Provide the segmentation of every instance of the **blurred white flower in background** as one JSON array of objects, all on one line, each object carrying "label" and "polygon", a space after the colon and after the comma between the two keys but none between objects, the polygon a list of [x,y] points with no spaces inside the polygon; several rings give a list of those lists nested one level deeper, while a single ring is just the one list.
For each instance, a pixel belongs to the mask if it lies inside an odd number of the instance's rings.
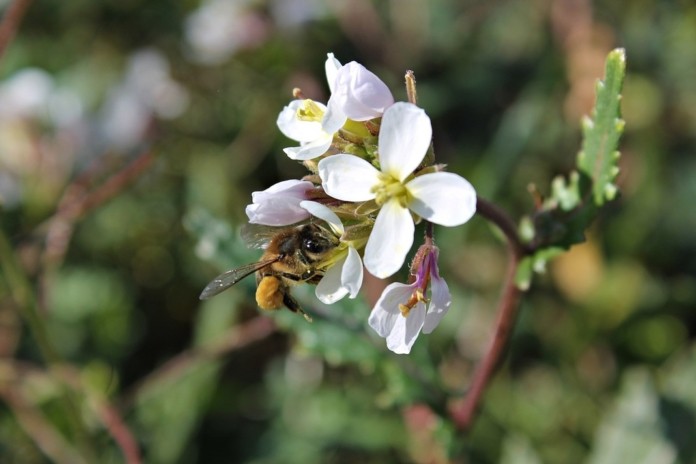
[{"label": "blurred white flower in background", "polygon": [[185,36],[192,52],[191,60],[206,64],[219,64],[231,57],[237,50],[252,47],[263,42],[268,35],[269,27],[265,19],[258,13],[249,8],[250,2],[246,0],[208,0],[201,3],[200,7],[187,17],[185,24]]},{"label": "blurred white flower in background", "polygon": [[269,4],[270,11],[275,23],[282,27],[288,27],[299,26],[311,21],[328,16],[330,12],[327,7],[327,4],[321,0],[272,0]]},{"label": "blurred white flower in background", "polygon": [[74,160],[78,145],[83,141],[84,119],[84,104],[80,96],[69,87],[61,85],[47,72],[36,68],[23,68],[0,82],[0,174],[0,203],[7,208],[20,203],[28,184],[36,197],[50,198],[59,189]]},{"label": "blurred white flower in background", "polygon": [[21,118],[29,118],[41,116],[46,114],[48,100],[54,87],[53,78],[45,71],[34,68],[26,68],[14,74],[0,84],[0,119]]},{"label": "blurred white flower in background", "polygon": [[104,95],[101,106],[97,106],[96,115],[88,111],[91,91],[96,89],[84,85],[83,69],[68,68],[52,74],[40,69],[32,68],[21,69],[0,82],[0,173],[0,203],[7,206],[19,203],[26,194],[49,202],[59,194],[77,165],[85,159],[100,156],[108,152],[124,152],[133,149],[143,142],[153,118],[168,119],[179,117],[189,105],[189,95],[186,89],[171,77],[169,61],[156,49],[143,49],[132,54],[120,80],[112,87],[96,88],[98,98]]},{"label": "blurred white flower in background", "polygon": [[173,119],[182,114],[189,105],[189,96],[187,90],[171,78],[168,60],[156,49],[144,49],[134,53],[131,57],[122,82],[114,87],[110,93],[102,110],[100,130],[108,145],[121,149],[129,149],[141,142],[147,131],[151,118]]}]

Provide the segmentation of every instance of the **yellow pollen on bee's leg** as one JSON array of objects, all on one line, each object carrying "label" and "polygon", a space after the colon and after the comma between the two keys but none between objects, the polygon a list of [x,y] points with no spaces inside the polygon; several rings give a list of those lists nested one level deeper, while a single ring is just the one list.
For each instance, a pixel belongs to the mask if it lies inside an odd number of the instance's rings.
[{"label": "yellow pollen on bee's leg", "polygon": [[296,114],[298,119],[302,121],[315,122],[321,122],[324,115],[324,111],[317,103],[310,99],[306,99],[302,101],[302,105],[298,108]]}]

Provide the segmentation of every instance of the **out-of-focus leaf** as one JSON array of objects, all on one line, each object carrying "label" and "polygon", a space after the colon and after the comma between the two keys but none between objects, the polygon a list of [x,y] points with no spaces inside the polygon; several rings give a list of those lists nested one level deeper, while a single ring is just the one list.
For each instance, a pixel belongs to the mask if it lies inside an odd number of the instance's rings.
[{"label": "out-of-focus leaf", "polygon": [[313,318],[313,322],[309,323],[301,316],[284,310],[277,314],[277,321],[280,326],[286,328],[296,336],[300,346],[311,353],[320,354],[331,364],[339,365],[350,362],[373,364],[379,357],[380,351],[367,337],[366,328],[361,322],[366,319],[366,309],[362,300],[350,300],[346,298],[332,305],[324,305],[309,294],[312,287],[293,289],[293,293]]},{"label": "out-of-focus leaf", "polygon": [[[136,411],[140,422],[148,432],[149,462],[162,463],[178,462],[180,456],[187,456],[186,451],[200,419],[203,415],[217,383],[220,367],[222,360],[202,360],[189,367],[173,379],[169,379],[145,391],[139,396]],[[228,300],[219,300],[225,304],[212,301],[203,306],[196,323],[195,336],[195,344],[200,347],[213,342],[232,329],[236,305],[230,305]]]},{"label": "out-of-focus leaf", "polygon": [[74,268],[61,270],[55,277],[54,290],[50,293],[51,299],[49,306],[51,310],[51,314],[62,320],[75,323],[88,317],[115,310],[123,310],[127,304],[126,291],[119,277],[112,272],[97,268]]},{"label": "out-of-focus leaf", "polygon": [[544,273],[548,262],[555,257],[565,252],[564,248],[556,247],[551,247],[549,248],[544,248],[539,250],[532,255],[524,257],[518,266],[515,277],[515,284],[522,290],[527,290],[529,289],[534,272],[539,273]]},{"label": "out-of-focus leaf", "polygon": [[664,436],[664,428],[660,412],[660,400],[650,375],[645,369],[629,370],[624,376],[622,390],[614,407],[607,414],[597,429],[594,448],[589,459],[588,464],[614,464],[618,463],[655,464],[669,464],[677,462],[678,453],[676,447]]},{"label": "out-of-focus leaf", "polygon": [[140,438],[145,444],[147,449],[147,462],[162,464],[180,462],[181,457],[194,450],[190,449],[190,439],[214,390],[219,366],[218,362],[204,362],[196,365],[174,381],[164,383],[139,397],[136,407],[136,416],[141,429]]},{"label": "out-of-focus leaf", "polygon": [[513,434],[513,435],[507,437],[503,443],[502,455],[500,459],[500,464],[541,464],[542,462],[527,438],[520,435]]},{"label": "out-of-focus leaf", "polygon": [[248,263],[259,257],[259,250],[250,250],[240,237],[237,231],[232,228],[229,223],[213,216],[206,210],[199,208],[188,213],[184,219],[184,224],[186,228],[198,241],[196,245],[196,253],[199,257],[216,265],[221,271]]}]

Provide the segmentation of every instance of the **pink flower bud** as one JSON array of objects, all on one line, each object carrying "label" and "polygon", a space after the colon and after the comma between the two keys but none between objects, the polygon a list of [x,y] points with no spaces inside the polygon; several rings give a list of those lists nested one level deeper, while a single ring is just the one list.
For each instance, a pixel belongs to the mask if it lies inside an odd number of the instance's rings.
[{"label": "pink flower bud", "polygon": [[306,219],[310,216],[309,212],[300,206],[300,202],[309,199],[306,192],[315,187],[310,181],[288,180],[276,184],[263,191],[252,192],[252,203],[245,208],[250,223],[272,226],[282,226],[292,224]]},{"label": "pink flower bud", "polygon": [[328,106],[335,106],[348,118],[357,121],[363,121],[382,116],[385,110],[394,103],[394,99],[388,87],[374,74],[361,65],[355,62],[350,62],[339,69],[336,76],[332,95]]}]

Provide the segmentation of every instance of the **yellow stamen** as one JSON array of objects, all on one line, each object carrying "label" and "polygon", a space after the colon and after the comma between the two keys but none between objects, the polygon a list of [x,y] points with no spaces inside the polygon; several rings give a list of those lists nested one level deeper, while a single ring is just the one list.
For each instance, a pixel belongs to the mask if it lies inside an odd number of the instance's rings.
[{"label": "yellow stamen", "polygon": [[324,115],[324,111],[317,103],[310,99],[304,99],[301,105],[298,109],[296,114],[298,119],[302,121],[317,122],[321,122]]},{"label": "yellow stamen", "polygon": [[427,301],[421,288],[417,288],[414,292],[409,299],[405,304],[399,304],[399,309],[402,315],[402,316],[406,317],[417,303],[421,302],[425,303]]},{"label": "yellow stamen", "polygon": [[402,182],[387,174],[382,173],[379,175],[380,183],[373,187],[371,190],[375,195],[375,200],[377,205],[381,206],[391,199],[397,199],[402,207],[407,207],[412,198],[410,193]]}]

